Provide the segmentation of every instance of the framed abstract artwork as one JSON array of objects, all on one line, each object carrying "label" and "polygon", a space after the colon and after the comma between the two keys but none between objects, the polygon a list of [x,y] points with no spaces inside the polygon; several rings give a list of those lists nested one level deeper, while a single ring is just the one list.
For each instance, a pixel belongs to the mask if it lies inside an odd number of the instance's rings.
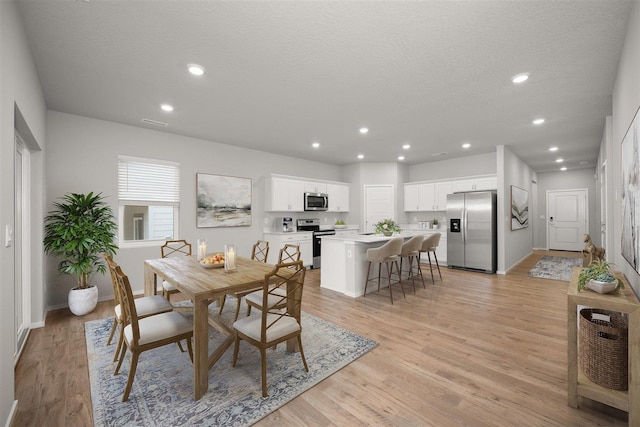
[{"label": "framed abstract artwork", "polygon": [[250,178],[217,175],[196,173],[197,199],[197,211],[196,226],[199,228],[222,227],[251,226],[252,183]]},{"label": "framed abstract artwork", "polygon": [[638,110],[635,115],[622,141],[621,151],[622,177],[622,222],[621,251],[623,256],[636,272],[640,272],[639,258],[640,258],[640,241],[637,234],[640,223],[640,210],[638,204],[640,201],[640,152],[638,140]]},{"label": "framed abstract artwork", "polygon": [[528,191],[512,185],[511,188],[511,230],[518,230],[528,227]]}]

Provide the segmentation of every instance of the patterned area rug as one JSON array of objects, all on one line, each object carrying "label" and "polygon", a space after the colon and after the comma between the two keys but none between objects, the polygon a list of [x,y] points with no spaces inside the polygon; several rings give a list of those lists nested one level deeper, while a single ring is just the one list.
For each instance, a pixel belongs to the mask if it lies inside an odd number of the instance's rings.
[{"label": "patterned area rug", "polygon": [[[142,353],[137,368],[135,379],[128,402],[120,402],[129,370],[130,352],[125,358],[119,375],[114,376],[115,363],[111,362],[115,348],[114,344],[105,346],[113,319],[103,319],[85,323],[94,421],[96,426],[176,426],[189,425],[212,426],[242,426],[251,425],[377,346],[376,342],[303,312],[303,345],[310,372],[305,372],[299,353],[286,353],[284,343],[267,351],[267,377],[269,398],[261,398],[260,357],[258,349],[242,341],[236,368],[231,367],[232,346],[209,372],[209,390],[198,402],[193,400],[193,372],[188,353],[181,353],[177,345],[169,345]],[[235,300],[228,297],[223,316],[230,321],[235,309]],[[221,340],[220,334],[210,327],[210,348],[214,348]],[[214,304],[211,309],[218,309]]]},{"label": "patterned area rug", "polygon": [[574,267],[582,267],[583,263],[583,258],[551,256],[543,256],[533,268],[528,272],[528,276],[547,279],[566,281],[570,281],[572,273]]}]

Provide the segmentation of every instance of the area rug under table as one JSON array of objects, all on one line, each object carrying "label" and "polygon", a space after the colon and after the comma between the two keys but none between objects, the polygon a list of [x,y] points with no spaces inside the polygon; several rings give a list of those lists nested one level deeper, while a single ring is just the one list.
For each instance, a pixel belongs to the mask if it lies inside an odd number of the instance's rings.
[{"label": "area rug under table", "polygon": [[566,281],[570,281],[573,269],[576,267],[582,267],[583,263],[583,258],[552,256],[544,255],[528,273],[528,276],[547,279]]},{"label": "area rug under table", "polygon": [[[128,402],[120,402],[129,370],[130,352],[125,358],[119,375],[113,376],[115,364],[112,360],[115,344],[105,346],[113,319],[103,319],[85,323],[94,423],[98,426],[219,426],[240,426],[251,425],[377,346],[376,342],[309,314],[302,313],[303,346],[310,372],[305,371],[299,353],[287,353],[283,344],[267,351],[267,376],[269,397],[263,398],[261,394],[260,357],[258,349],[242,341],[236,368],[231,366],[233,348],[229,349],[209,372],[209,390],[199,401],[193,401],[193,369],[187,352],[182,353],[175,344],[143,352],[140,357],[132,390]],[[221,335],[209,327],[210,350],[221,342]],[[228,301],[231,313],[235,307],[235,301]]]}]

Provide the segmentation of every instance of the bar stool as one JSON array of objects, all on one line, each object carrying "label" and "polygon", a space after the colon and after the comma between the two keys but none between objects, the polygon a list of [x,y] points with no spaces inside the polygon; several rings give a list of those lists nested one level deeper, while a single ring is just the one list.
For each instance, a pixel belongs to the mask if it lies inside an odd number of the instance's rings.
[{"label": "bar stool", "polygon": [[[383,263],[386,264],[387,272],[387,277],[390,294],[391,303],[393,304],[392,288],[391,277],[393,273],[393,266],[395,263],[396,272],[404,297],[406,297],[402,284],[397,261],[399,255],[400,255],[404,239],[400,237],[397,237],[390,240],[382,246],[375,248],[371,248],[367,250],[367,260],[369,261],[366,280],[365,283],[364,295],[366,298],[366,293],[368,282],[377,279],[378,285],[378,291],[380,291],[381,271],[381,267]],[[378,276],[370,279],[371,266],[373,262],[378,263]]]},{"label": "bar stool", "polygon": [[430,254],[432,251],[434,256],[441,282],[442,278],[438,262],[436,253],[436,249],[439,244],[441,233],[435,233],[423,240],[421,249],[419,255],[419,261],[421,253],[426,253],[428,257],[431,272],[432,282],[435,283],[433,271]]},{"label": "bar stool", "polygon": [[422,281],[423,287],[426,288],[422,274],[419,259],[420,250],[421,250],[424,239],[424,235],[416,235],[403,243],[400,255],[400,275],[402,275],[403,267],[403,260],[406,258],[409,264],[407,280],[411,279],[415,294],[415,276],[419,276]]}]

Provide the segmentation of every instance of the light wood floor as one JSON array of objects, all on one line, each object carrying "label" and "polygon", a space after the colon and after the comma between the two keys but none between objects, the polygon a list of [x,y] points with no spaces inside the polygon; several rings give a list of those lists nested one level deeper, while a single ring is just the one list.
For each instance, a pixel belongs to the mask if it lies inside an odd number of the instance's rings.
[{"label": "light wood floor", "polygon": [[[428,273],[427,288],[408,292],[405,300],[394,287],[395,304],[391,305],[386,290],[355,299],[319,288],[319,270],[308,271],[303,306],[304,310],[377,341],[379,346],[259,422],[259,426],[307,425],[324,426],[367,425],[419,426],[627,426],[625,413],[583,399],[580,411],[567,406],[566,282],[529,278],[526,273],[545,254],[575,256],[579,253],[537,251],[504,277],[442,268],[443,280],[432,285]],[[94,312],[81,318],[75,317],[67,309],[49,313],[45,327],[32,331],[22,357],[16,368],[16,399],[20,400],[14,426],[87,426],[93,424],[83,325],[85,321],[112,316],[112,302],[102,302]]]}]

